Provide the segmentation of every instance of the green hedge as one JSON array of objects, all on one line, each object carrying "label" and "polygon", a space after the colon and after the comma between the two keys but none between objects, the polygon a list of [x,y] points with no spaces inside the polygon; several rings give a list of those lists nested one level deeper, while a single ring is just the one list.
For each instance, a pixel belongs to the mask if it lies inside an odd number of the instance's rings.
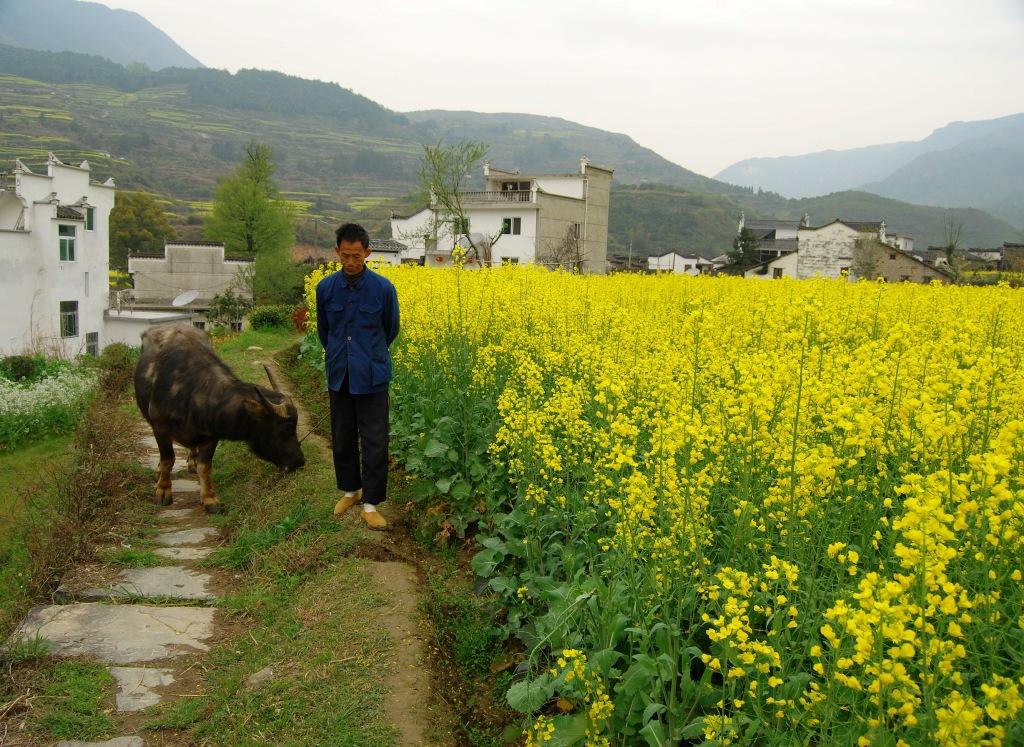
[{"label": "green hedge", "polygon": [[293,324],[292,317],[293,309],[290,305],[264,305],[253,308],[248,317],[250,325],[253,329],[276,328],[290,328]]}]

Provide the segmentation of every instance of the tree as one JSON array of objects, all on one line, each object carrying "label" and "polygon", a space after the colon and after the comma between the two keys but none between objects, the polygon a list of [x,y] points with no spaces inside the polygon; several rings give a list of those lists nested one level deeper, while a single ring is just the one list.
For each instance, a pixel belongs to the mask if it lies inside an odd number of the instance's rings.
[{"label": "tree", "polygon": [[205,223],[204,231],[208,239],[224,241],[226,253],[256,256],[254,290],[257,303],[289,303],[295,301],[301,292],[301,281],[290,254],[294,239],[294,213],[282,199],[273,178],[275,168],[270,148],[252,141],[245,149],[243,160],[232,175],[221,180],[215,190],[213,208]]},{"label": "tree", "polygon": [[129,252],[158,254],[163,252],[165,242],[176,240],[179,236],[169,221],[167,214],[160,206],[152,195],[142,192],[135,193],[122,191],[116,191],[115,204],[109,216],[110,269],[127,270],[127,260]]},{"label": "tree", "polygon": [[545,265],[578,271],[582,271],[583,259],[582,242],[577,223],[569,226],[564,236],[558,242],[550,242],[538,253],[537,261]]},{"label": "tree", "polygon": [[759,243],[757,238],[751,229],[744,227],[736,237],[733,243],[733,251],[729,253],[733,263],[745,266],[757,264],[759,260]]},{"label": "tree", "polygon": [[959,275],[957,253],[960,243],[963,226],[963,222],[957,216],[956,212],[951,209],[946,211],[944,218],[944,243],[943,247],[945,251],[947,263],[950,269],[955,275]]},{"label": "tree", "polygon": [[487,146],[481,142],[466,141],[450,145],[423,146],[423,153],[420,166],[419,182],[422,198],[427,200],[432,210],[432,216],[427,228],[428,237],[436,241],[440,235],[449,235],[455,244],[461,244],[477,262],[490,264],[492,257],[492,249],[502,235],[501,228],[492,235],[485,235],[474,238],[470,222],[463,204],[463,196],[465,183],[487,153]]},{"label": "tree", "polygon": [[861,236],[856,241],[853,253],[852,274],[858,279],[862,278],[872,280],[877,279],[881,257],[881,246],[876,239]]}]

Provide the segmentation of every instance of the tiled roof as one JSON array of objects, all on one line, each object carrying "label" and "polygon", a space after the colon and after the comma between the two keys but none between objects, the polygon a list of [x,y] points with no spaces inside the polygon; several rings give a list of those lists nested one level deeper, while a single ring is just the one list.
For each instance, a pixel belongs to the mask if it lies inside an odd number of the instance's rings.
[{"label": "tiled roof", "polygon": [[166,241],[164,246],[196,246],[213,247],[224,246],[223,242],[215,241]]},{"label": "tiled roof", "polygon": [[797,228],[801,226],[801,220],[771,220],[751,219],[744,221],[744,227],[754,230],[759,229],[793,228]]},{"label": "tiled roof", "polygon": [[850,221],[841,219],[840,222],[841,222],[849,227],[861,232],[872,231],[878,231],[881,227],[881,221]]},{"label": "tiled roof", "polygon": [[393,239],[377,239],[371,238],[369,248],[373,252],[399,253],[407,249],[407,246]]},{"label": "tiled roof", "polygon": [[84,220],[84,216],[78,211],[72,208],[62,205],[57,205],[57,218],[64,220]]}]

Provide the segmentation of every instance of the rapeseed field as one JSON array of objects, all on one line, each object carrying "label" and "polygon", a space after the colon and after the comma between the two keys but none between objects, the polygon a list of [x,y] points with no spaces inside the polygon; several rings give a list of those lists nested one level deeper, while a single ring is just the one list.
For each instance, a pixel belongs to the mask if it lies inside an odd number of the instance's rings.
[{"label": "rapeseed field", "polygon": [[[530,717],[529,745],[820,744],[901,745],[1024,744],[1024,292],[1003,286],[988,288],[667,276],[583,276],[519,267],[474,271],[401,267],[382,270],[397,286],[403,315],[392,388],[394,445],[408,470],[420,477],[418,495],[439,519],[438,539],[474,534],[481,548],[472,566],[501,604],[494,626],[524,654],[527,669],[508,690],[508,703]],[[332,266],[307,278],[308,302],[315,284]]]}]

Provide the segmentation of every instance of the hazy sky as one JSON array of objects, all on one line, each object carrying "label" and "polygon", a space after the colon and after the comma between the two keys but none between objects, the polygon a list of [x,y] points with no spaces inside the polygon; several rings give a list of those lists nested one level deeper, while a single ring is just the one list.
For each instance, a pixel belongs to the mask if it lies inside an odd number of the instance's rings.
[{"label": "hazy sky", "polygon": [[250,66],[336,82],[399,112],[429,108],[552,115],[625,134],[687,168],[709,175],[744,157],[794,154],[921,138],[950,121],[990,118],[1024,111],[1024,0],[641,0],[609,2],[602,0],[434,0],[425,3],[406,0],[102,0],[106,5],[140,12],[206,65],[232,70]]}]

